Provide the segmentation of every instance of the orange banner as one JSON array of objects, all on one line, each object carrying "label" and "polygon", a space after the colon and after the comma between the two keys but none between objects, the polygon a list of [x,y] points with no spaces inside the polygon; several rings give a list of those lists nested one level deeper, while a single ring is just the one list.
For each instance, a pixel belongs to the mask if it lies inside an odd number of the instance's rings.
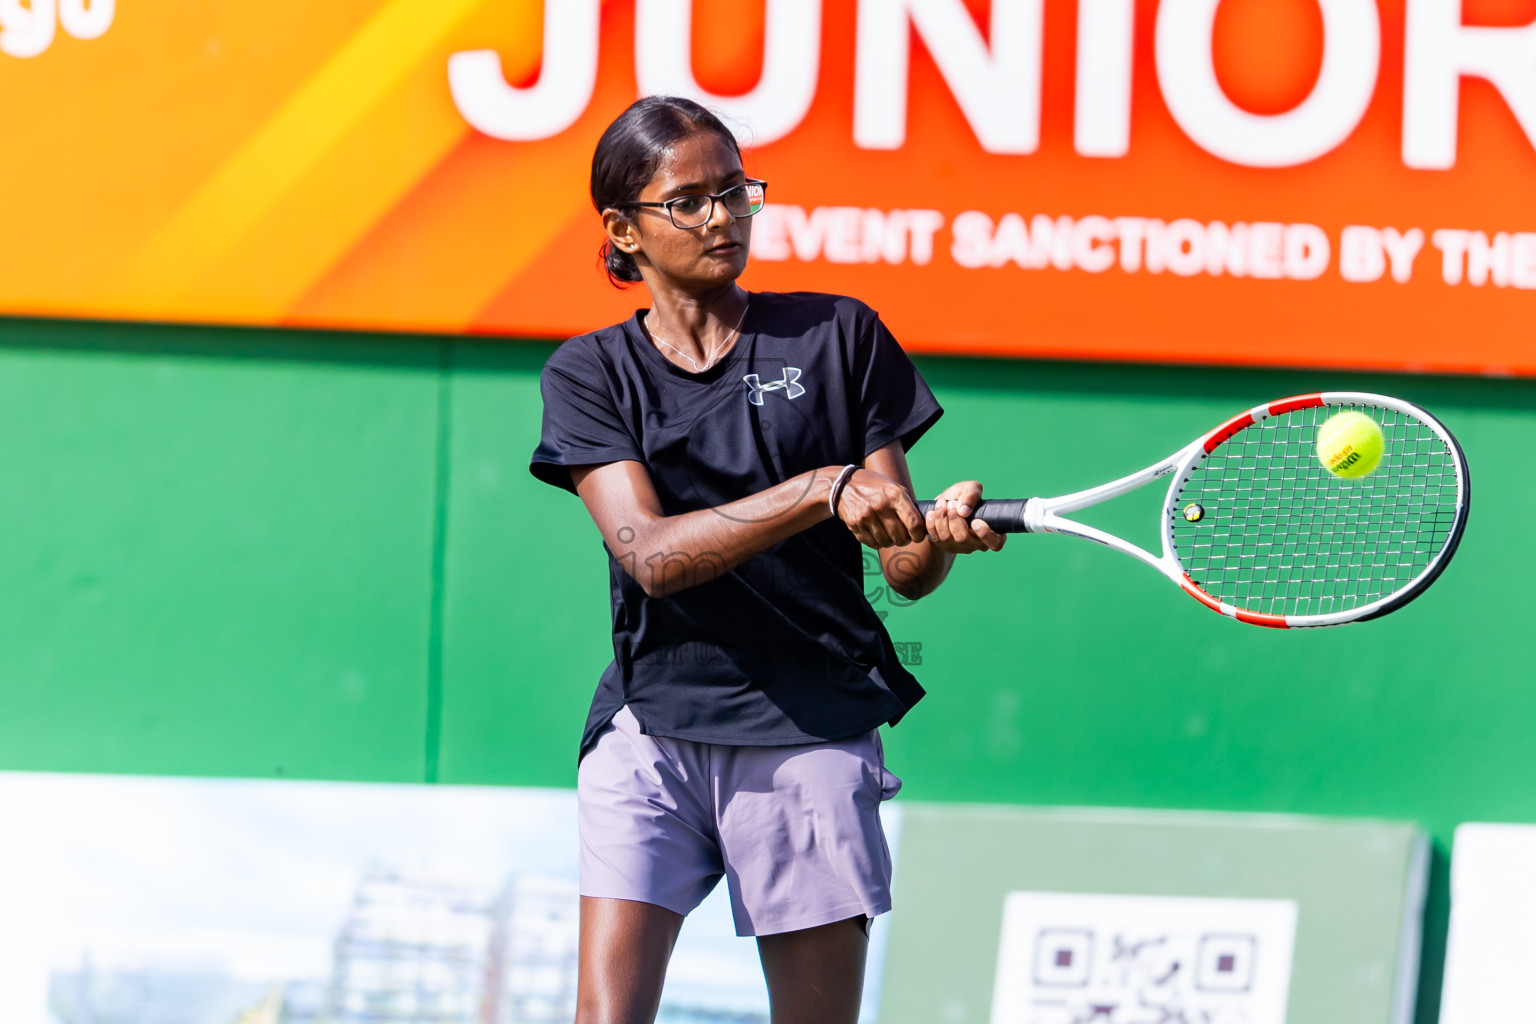
[{"label": "orange banner", "polygon": [[840,291],[866,299],[916,351],[1536,375],[1536,81],[1536,0],[547,0],[330,0],[323,4],[221,0],[0,0],[0,95],[7,97],[6,154],[0,166],[0,313],[561,337],[617,320],[647,301],[642,290],[615,292],[597,269],[600,224],[585,195],[590,154],[601,129],[638,94],[691,94],[723,112],[748,144],[748,172],[770,181],[769,206],[755,221],[749,289]]}]

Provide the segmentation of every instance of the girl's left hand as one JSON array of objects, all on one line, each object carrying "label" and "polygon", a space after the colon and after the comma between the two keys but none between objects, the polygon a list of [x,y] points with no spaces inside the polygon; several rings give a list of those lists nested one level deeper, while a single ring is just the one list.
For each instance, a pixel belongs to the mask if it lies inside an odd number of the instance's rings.
[{"label": "girl's left hand", "polygon": [[985,550],[996,551],[1003,547],[1007,535],[993,532],[983,520],[971,518],[982,497],[982,485],[976,481],[963,481],[951,485],[938,495],[933,509],[926,515],[926,526],[929,538],[939,549],[959,554]]}]

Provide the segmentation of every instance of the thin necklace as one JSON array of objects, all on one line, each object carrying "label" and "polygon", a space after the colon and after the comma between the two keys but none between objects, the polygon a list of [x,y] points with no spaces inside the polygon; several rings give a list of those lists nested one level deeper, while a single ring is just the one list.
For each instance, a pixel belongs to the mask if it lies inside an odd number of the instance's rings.
[{"label": "thin necklace", "polygon": [[661,337],[650,323],[651,313],[647,312],[646,325],[652,338],[684,359],[692,366],[695,373],[701,373],[710,368],[732,339],[736,336],[744,322],[745,316],[750,304],[750,297],[735,326],[716,346],[702,366],[690,356]]}]

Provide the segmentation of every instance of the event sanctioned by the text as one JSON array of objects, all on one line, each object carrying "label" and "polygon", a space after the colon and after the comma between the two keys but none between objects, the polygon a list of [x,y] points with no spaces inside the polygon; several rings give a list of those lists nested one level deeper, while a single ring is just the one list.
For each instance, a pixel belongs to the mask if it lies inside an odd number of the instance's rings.
[{"label": "event sanctioned by the text", "polygon": [[1435,263],[1443,284],[1536,289],[1536,232],[1356,225],[1329,230],[1315,224],[1257,220],[1232,222],[1134,216],[993,213],[971,210],[951,215],[932,209],[876,209],[846,206],[805,207],[782,203],[769,205],[754,219],[752,253],[758,260],[926,266],[943,257],[964,269],[1011,268],[1034,271],[1225,276],[1266,280],[1315,280],[1331,272],[1348,282],[1410,282],[1422,263]]}]

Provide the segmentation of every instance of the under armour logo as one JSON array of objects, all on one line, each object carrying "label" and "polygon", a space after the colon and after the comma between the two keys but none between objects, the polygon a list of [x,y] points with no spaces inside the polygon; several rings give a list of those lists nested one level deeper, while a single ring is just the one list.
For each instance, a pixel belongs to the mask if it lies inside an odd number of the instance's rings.
[{"label": "under armour logo", "polygon": [[781,379],[763,384],[756,373],[745,375],[743,379],[749,388],[748,401],[755,406],[762,406],[764,402],[764,393],[772,391],[785,391],[787,398],[792,400],[799,397],[805,393],[805,389],[798,381],[801,375],[801,368],[787,366]]}]

